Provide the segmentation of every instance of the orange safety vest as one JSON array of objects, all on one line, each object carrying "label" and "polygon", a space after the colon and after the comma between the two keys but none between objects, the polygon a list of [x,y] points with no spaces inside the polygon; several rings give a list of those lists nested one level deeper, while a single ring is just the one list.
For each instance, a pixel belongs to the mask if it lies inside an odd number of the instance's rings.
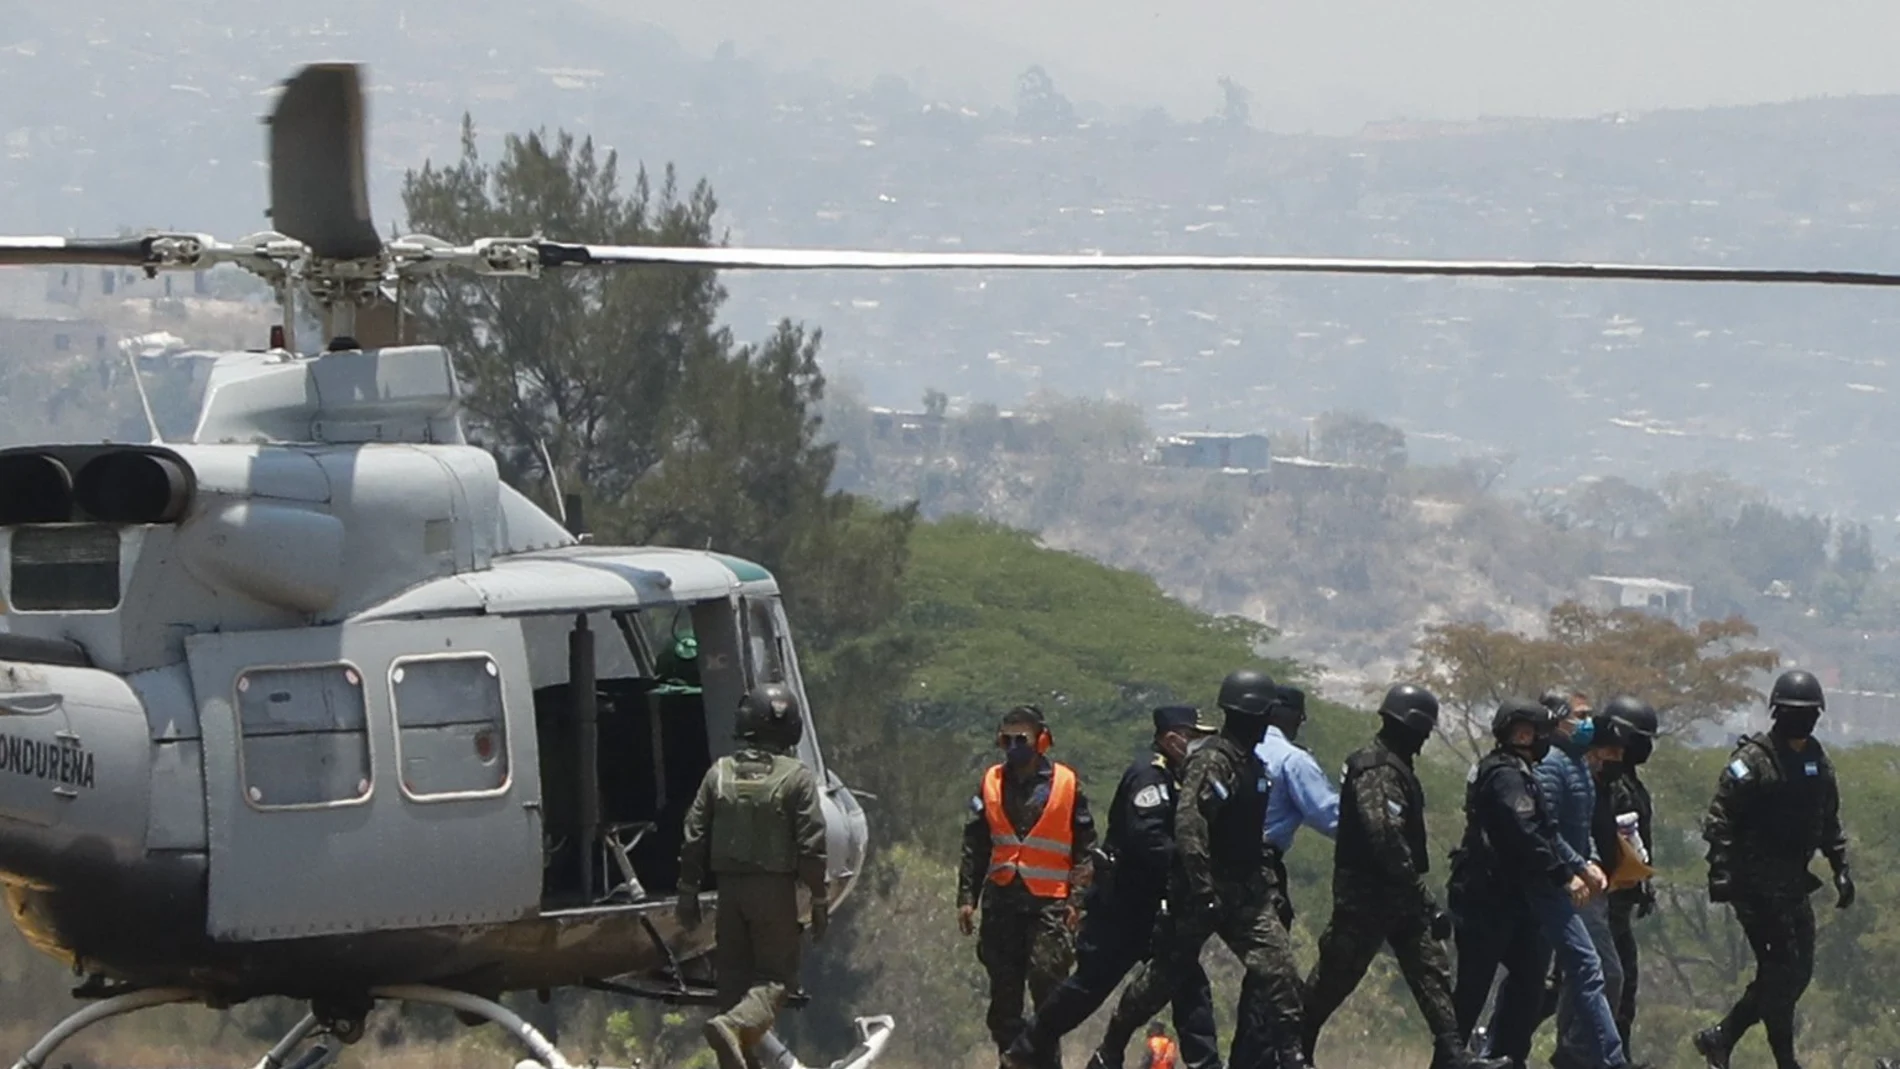
[{"label": "orange safety vest", "polygon": [[1051,791],[1040,817],[1027,836],[1018,836],[1003,807],[1003,766],[992,766],[985,775],[982,794],[992,842],[988,881],[998,885],[1008,885],[1012,876],[1020,876],[1027,890],[1036,897],[1056,899],[1068,898],[1073,852],[1073,818],[1077,781],[1074,771],[1062,763],[1054,763]]},{"label": "orange safety vest", "polygon": [[1155,1035],[1148,1038],[1147,1044],[1149,1051],[1148,1069],[1173,1069],[1175,1062],[1174,1043],[1167,1035]]}]

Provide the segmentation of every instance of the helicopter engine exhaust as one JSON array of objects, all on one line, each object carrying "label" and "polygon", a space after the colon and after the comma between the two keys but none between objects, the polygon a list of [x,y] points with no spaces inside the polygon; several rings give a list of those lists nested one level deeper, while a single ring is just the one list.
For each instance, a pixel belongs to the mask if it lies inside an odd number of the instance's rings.
[{"label": "helicopter engine exhaust", "polygon": [[171,524],[182,518],[191,498],[190,480],[183,465],[170,458],[145,451],[120,450],[95,456],[80,469],[73,485],[74,498],[82,510],[98,521],[113,524]]},{"label": "helicopter engine exhaust", "polygon": [[196,486],[188,465],[167,449],[114,446],[64,446],[47,449],[17,450],[0,454],[0,527],[81,523],[101,523],[111,525],[160,525],[180,522],[193,500]]},{"label": "helicopter engine exhaust", "polygon": [[37,453],[0,456],[0,526],[67,522],[72,517],[74,503],[74,481],[70,470],[55,456]]}]

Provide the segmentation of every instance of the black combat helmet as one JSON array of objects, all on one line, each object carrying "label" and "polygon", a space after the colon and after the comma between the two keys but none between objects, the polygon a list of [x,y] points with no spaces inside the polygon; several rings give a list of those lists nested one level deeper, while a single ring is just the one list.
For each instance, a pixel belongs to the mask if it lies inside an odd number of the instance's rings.
[{"label": "black combat helmet", "polygon": [[1769,700],[1770,708],[1805,708],[1826,709],[1823,689],[1819,681],[1812,673],[1802,670],[1792,670],[1781,675],[1774,684]]},{"label": "black combat helmet", "polygon": [[1222,710],[1247,716],[1264,717],[1279,699],[1279,688],[1267,674],[1254,669],[1242,669],[1229,673],[1220,687],[1217,703]]},{"label": "black combat helmet", "polygon": [[1559,718],[1558,714],[1546,705],[1517,699],[1507,699],[1499,705],[1492,722],[1492,734],[1499,743],[1506,743],[1515,725],[1522,723],[1531,724],[1541,736],[1547,734]]},{"label": "black combat helmet", "polygon": [[1569,716],[1571,711],[1569,694],[1562,689],[1553,687],[1545,691],[1539,700],[1540,704],[1561,719]]},{"label": "black combat helmet", "polygon": [[1620,746],[1624,750],[1623,764],[1638,765],[1645,763],[1653,750],[1654,740],[1659,732],[1659,719],[1653,707],[1639,698],[1627,695],[1619,695],[1611,699],[1597,717],[1596,738],[1612,745]]},{"label": "black combat helmet", "polygon": [[735,723],[735,737],[790,748],[796,746],[802,737],[803,725],[796,698],[788,686],[776,683],[768,683],[759,686],[741,698]]},{"label": "black combat helmet", "polygon": [[1380,716],[1395,722],[1420,736],[1429,736],[1435,728],[1439,718],[1440,706],[1438,699],[1427,688],[1403,682],[1389,689],[1378,711]]}]

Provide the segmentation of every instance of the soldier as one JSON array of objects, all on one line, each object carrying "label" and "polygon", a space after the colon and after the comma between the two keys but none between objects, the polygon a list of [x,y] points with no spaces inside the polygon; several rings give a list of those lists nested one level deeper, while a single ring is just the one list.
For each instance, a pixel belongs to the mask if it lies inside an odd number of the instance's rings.
[{"label": "soldier", "polygon": [[1192,973],[1210,936],[1219,935],[1240,960],[1245,970],[1236,1031],[1252,1029],[1272,1038],[1274,1054],[1260,1060],[1279,1069],[1306,1069],[1298,1038],[1302,1035],[1300,983],[1287,932],[1276,919],[1278,887],[1262,833],[1270,782],[1253,749],[1265,735],[1267,712],[1278,694],[1274,682],[1262,672],[1239,669],[1222,682],[1218,702],[1225,715],[1220,734],[1194,743],[1183,770],[1175,821],[1176,851],[1168,898],[1169,912],[1157,929],[1153,958],[1124,991],[1090,1064],[1091,1069],[1121,1069],[1124,1051],[1136,1028],[1149,1020]]},{"label": "soldier", "polygon": [[[1092,871],[1088,858],[1098,835],[1074,769],[1045,757],[1054,740],[1037,705],[1016,706],[1002,718],[996,740],[1005,760],[986,771],[979,793],[972,798],[964,834],[958,889],[959,927],[964,935],[978,934],[977,956],[990,978],[990,997],[986,1022],[1000,1056],[1023,1030],[1025,985],[1032,1005],[1040,1005],[1067,975],[1073,962],[1073,934],[1080,917],[1075,892],[1087,886]],[[976,911],[981,904],[981,931],[977,934]]]},{"label": "soldier", "polygon": [[[1329,839],[1335,838],[1340,818],[1339,795],[1309,750],[1296,740],[1306,719],[1304,692],[1294,686],[1277,686],[1277,699],[1269,711],[1267,734],[1255,750],[1270,778],[1270,790],[1264,829],[1275,878],[1282,889],[1278,917],[1289,931],[1295,915],[1283,860],[1301,826],[1309,827]],[[1257,1060],[1256,1042],[1269,1039],[1246,1030],[1236,1031],[1229,1064],[1243,1069]]]},{"label": "soldier", "polygon": [[826,830],[818,782],[812,771],[791,754],[802,736],[803,719],[789,688],[767,683],[741,698],[735,725],[736,751],[717,760],[705,775],[684,822],[676,916],[688,929],[701,923],[699,891],[709,870],[717,880],[715,963],[721,1012],[707,1021],[703,1032],[722,1069],[746,1069],[760,1064],[753,1048],[771,1028],[798,976],[800,956],[799,885],[809,888],[811,933],[820,940],[827,929]]},{"label": "soldier", "polygon": [[1757,975],[1722,1022],[1695,1035],[1693,1044],[1713,1069],[1726,1069],[1733,1046],[1750,1027],[1761,1021],[1778,1069],[1798,1068],[1793,1042],[1795,1006],[1810,981],[1814,962],[1815,920],[1809,896],[1824,885],[1808,869],[1818,849],[1831,866],[1840,910],[1853,904],[1856,890],[1848,868],[1847,841],[1839,819],[1839,790],[1833,766],[1812,732],[1824,707],[1823,687],[1811,673],[1797,670],[1784,673],[1775,683],[1769,698],[1773,725],[1768,733],[1744,737],[1720,777],[1705,825],[1710,900],[1731,905],[1757,959]]},{"label": "soldier", "polygon": [[[1604,717],[1622,737],[1622,760],[1604,766],[1599,796],[1601,800],[1600,824],[1605,817],[1619,827],[1625,822],[1633,823],[1642,862],[1649,863],[1648,852],[1654,843],[1653,807],[1647,786],[1641,781],[1637,769],[1649,759],[1659,727],[1656,711],[1646,703],[1634,697],[1616,697],[1605,706]],[[1632,921],[1649,916],[1655,910],[1656,895],[1646,879],[1641,884],[1610,892],[1609,917],[1615,948],[1625,974],[1621,998],[1613,1008],[1620,1036],[1627,1051],[1636,1010],[1639,973],[1638,949]]]},{"label": "soldier", "polygon": [[1382,724],[1373,742],[1347,758],[1342,779],[1342,805],[1334,868],[1334,912],[1319,945],[1319,959],[1306,985],[1304,1052],[1310,1062],[1323,1024],[1357,987],[1382,943],[1390,946],[1434,1039],[1434,1066],[1440,1069],[1509,1069],[1508,1059],[1479,1061],[1466,1052],[1452,1003],[1450,963],[1442,942],[1452,936],[1450,918],[1439,909],[1423,880],[1429,868],[1423,788],[1413,768],[1415,757],[1432,735],[1439,716],[1439,701],[1426,689],[1409,683],[1391,687],[1378,710]]},{"label": "soldier", "polygon": [[1467,789],[1465,834],[1453,857],[1449,901],[1455,920],[1458,968],[1453,1000],[1461,1039],[1468,1039],[1484,1006],[1500,964],[1507,970],[1489,1031],[1489,1054],[1526,1060],[1552,946],[1557,949],[1565,980],[1565,998],[1577,1007],[1593,1042],[1586,1061],[1593,1068],[1617,1069],[1627,1065],[1604,990],[1600,964],[1576,906],[1590,893],[1580,868],[1565,862],[1558,851],[1556,824],[1538,790],[1534,768],[1550,751],[1557,721],[1552,710],[1526,701],[1506,700],[1498,708],[1491,726],[1498,746],[1474,768]]},{"label": "soldier", "polygon": [[[1077,941],[1076,968],[1036,1010],[1004,1056],[1005,1065],[1021,1068],[1055,1063],[1055,1044],[1096,1010],[1137,962],[1149,956],[1153,933],[1165,894],[1174,851],[1173,825],[1179,773],[1191,741],[1219,731],[1189,706],[1169,706],[1154,710],[1154,754],[1126,769],[1111,805],[1105,838],[1107,865],[1098,867],[1086,897],[1087,906]],[[1189,1069],[1220,1069],[1210,983],[1197,962],[1187,969],[1173,996],[1174,1019]]]}]

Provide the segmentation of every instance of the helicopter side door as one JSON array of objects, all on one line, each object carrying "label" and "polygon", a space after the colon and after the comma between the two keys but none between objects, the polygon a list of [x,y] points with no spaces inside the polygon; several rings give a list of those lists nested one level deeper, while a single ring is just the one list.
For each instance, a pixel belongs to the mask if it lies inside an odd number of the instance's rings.
[{"label": "helicopter side door", "polygon": [[192,636],[186,647],[203,723],[209,845],[208,928],[214,938],[248,941],[514,920],[537,911],[541,888],[542,838],[532,692],[520,622],[487,617],[383,622],[337,627]]}]

